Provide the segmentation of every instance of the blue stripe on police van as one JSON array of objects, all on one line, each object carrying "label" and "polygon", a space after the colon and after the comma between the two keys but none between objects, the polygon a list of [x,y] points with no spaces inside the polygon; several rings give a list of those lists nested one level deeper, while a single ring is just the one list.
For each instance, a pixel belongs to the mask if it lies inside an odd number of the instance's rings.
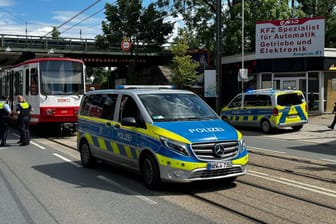
[{"label": "blue stripe on police van", "polygon": [[246,121],[248,120],[248,116],[243,116],[243,120]]},{"label": "blue stripe on police van", "polygon": [[105,140],[105,144],[107,148],[108,151],[113,152],[113,150],[112,146],[109,141]]},{"label": "blue stripe on police van", "polygon": [[99,147],[99,145],[98,138],[96,136],[92,136],[91,135],[94,146]]},{"label": "blue stripe on police van", "polygon": [[301,107],[302,106],[297,106],[295,107],[299,115],[301,120],[307,120],[307,119]]},{"label": "blue stripe on police van", "polygon": [[124,146],[120,144],[117,144],[121,155],[126,156],[127,156]]},{"label": "blue stripe on police van", "polygon": [[285,123],[287,115],[288,115],[290,109],[291,108],[287,107],[283,109],[282,112],[281,118],[279,120],[280,125],[281,123]]},{"label": "blue stripe on police van", "polygon": [[132,156],[133,159],[137,159],[137,151],[136,153],[137,149],[136,148],[130,147],[130,149]]}]

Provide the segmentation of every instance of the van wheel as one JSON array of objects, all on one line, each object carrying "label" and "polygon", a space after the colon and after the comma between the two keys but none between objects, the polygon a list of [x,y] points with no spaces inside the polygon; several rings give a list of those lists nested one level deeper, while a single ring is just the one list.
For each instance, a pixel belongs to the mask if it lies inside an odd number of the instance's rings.
[{"label": "van wheel", "polygon": [[302,129],[303,125],[298,125],[300,126],[294,126],[291,128],[295,131],[300,131],[298,130]]},{"label": "van wheel", "polygon": [[142,167],[143,179],[146,186],[150,189],[157,189],[161,183],[159,171],[159,168],[155,160],[152,155],[146,154],[148,155],[145,155],[142,161]]},{"label": "van wheel", "polygon": [[269,121],[267,120],[262,120],[261,123],[261,128],[264,133],[270,133],[272,129]]},{"label": "van wheel", "polygon": [[92,167],[94,166],[95,160],[91,153],[90,148],[90,147],[86,141],[80,145],[80,152],[81,162],[83,166],[84,167],[88,167],[86,168]]}]

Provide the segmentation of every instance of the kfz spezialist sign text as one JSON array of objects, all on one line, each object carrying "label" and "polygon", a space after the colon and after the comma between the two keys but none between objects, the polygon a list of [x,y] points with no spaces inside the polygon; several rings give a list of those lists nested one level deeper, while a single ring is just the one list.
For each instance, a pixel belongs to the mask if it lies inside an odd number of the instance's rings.
[{"label": "kfz spezialist sign text", "polygon": [[325,22],[324,17],[317,17],[313,18],[306,18],[294,19],[280,20],[257,22],[256,25],[256,58],[259,59],[280,58],[301,57],[316,57],[324,55]]}]

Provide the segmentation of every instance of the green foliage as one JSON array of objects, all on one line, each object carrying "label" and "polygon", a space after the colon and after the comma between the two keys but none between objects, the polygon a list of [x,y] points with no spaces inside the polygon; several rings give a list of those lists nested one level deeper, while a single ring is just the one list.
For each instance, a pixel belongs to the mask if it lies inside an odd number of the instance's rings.
[{"label": "green foliage", "polygon": [[116,47],[120,48],[120,44],[124,37],[128,39],[132,42],[132,51],[138,52],[140,47],[144,51],[156,52],[162,50],[162,45],[167,42],[169,36],[172,32],[174,24],[169,22],[163,22],[164,17],[167,15],[167,11],[159,10],[157,4],[152,3],[146,8],[142,8],[142,0],[117,0],[116,4],[105,3],[105,18],[107,19],[102,22],[102,28],[104,35],[96,35],[96,42],[97,46],[103,48]]},{"label": "green foliage", "polygon": [[53,27],[51,34],[52,39],[59,39],[61,33],[58,31],[56,27]]},{"label": "green foliage", "polygon": [[[244,46],[245,52],[255,52],[255,25],[257,21],[278,20],[290,18],[301,18],[306,17],[325,16],[326,22],[325,47],[336,47],[336,36],[334,29],[336,22],[336,0],[248,0],[244,0]],[[187,44],[195,48],[207,48],[212,54],[211,58],[213,59],[213,52],[215,52],[216,30],[215,18],[216,16],[216,0],[157,0],[161,6],[170,6],[173,10],[172,15],[181,15],[186,26],[182,28],[191,37]],[[223,55],[241,54],[242,26],[242,0],[222,0],[222,22],[223,26],[222,33],[223,40],[222,47],[222,51]]]},{"label": "green foliage", "polygon": [[175,56],[173,58],[171,67],[173,71],[174,76],[173,74],[172,80],[175,85],[179,87],[187,87],[192,86],[195,82],[197,78],[197,73],[196,69],[200,65],[192,60],[192,56],[186,54],[189,47],[186,43],[186,41],[182,39],[177,42],[177,43],[170,46],[170,49]]}]

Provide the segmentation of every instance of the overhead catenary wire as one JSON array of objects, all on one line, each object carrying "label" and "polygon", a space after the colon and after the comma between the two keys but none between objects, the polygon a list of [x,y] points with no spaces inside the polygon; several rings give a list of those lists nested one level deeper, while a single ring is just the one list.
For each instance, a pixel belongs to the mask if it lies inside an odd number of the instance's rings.
[{"label": "overhead catenary wire", "polygon": [[91,18],[104,10],[104,8],[103,8],[99,10],[89,16],[82,20],[70,27],[62,31],[62,33],[64,33],[78,25],[87,20]]},{"label": "overhead catenary wire", "polygon": [[[56,29],[59,29],[60,28],[71,21],[75,18],[80,15],[86,11],[91,8],[99,2],[102,0],[96,0],[96,1],[81,11],[69,19],[67,20],[63,23],[56,27]],[[48,35],[53,32],[51,31],[49,32],[48,33],[43,36],[46,36]]]}]

